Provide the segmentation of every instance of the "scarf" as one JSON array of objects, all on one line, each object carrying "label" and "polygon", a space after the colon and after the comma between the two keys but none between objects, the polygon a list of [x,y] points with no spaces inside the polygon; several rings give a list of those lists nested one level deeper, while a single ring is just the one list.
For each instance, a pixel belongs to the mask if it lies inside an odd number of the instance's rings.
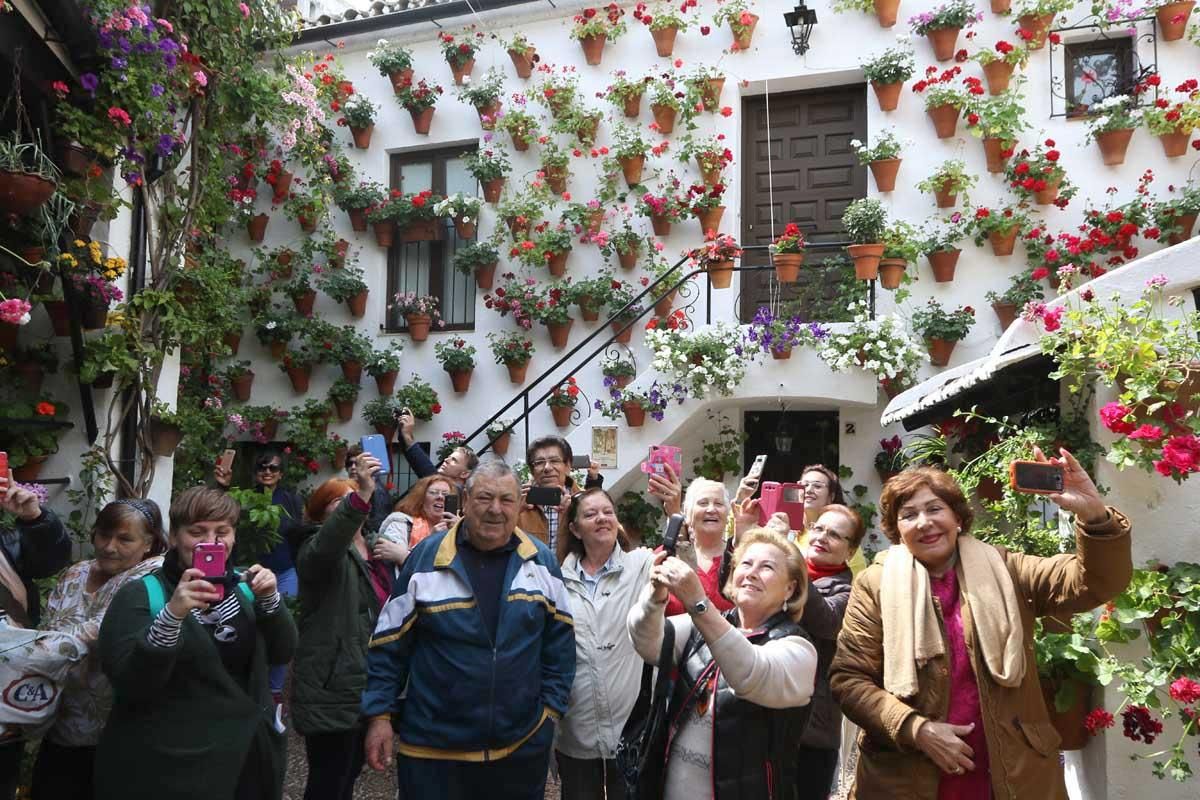
[{"label": "scarf", "polygon": [[830,567],[825,567],[815,564],[810,559],[805,561],[810,582],[837,575],[848,569],[845,563]]},{"label": "scarf", "polygon": [[[931,659],[945,654],[945,646],[933,604],[928,571],[902,544],[889,549],[884,563],[880,594],[883,630],[884,688],[899,699],[915,696],[919,689],[917,670]],[[1020,608],[1011,576],[997,550],[970,536],[959,535],[957,548],[963,576],[960,583],[988,671],[999,685],[1012,688],[1021,684],[1026,668]]]}]

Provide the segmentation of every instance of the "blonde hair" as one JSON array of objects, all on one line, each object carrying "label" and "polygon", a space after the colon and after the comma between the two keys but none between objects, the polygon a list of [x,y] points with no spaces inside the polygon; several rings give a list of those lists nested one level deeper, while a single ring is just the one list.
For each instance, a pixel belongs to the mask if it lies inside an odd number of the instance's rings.
[{"label": "blonde hair", "polygon": [[684,495],[681,508],[685,521],[690,522],[694,506],[700,493],[711,486],[715,486],[721,489],[724,504],[728,510],[730,506],[730,500],[727,488],[723,483],[702,477],[696,477],[689,485]]},{"label": "blonde hair", "polygon": [[723,591],[726,597],[733,597],[734,591],[733,581],[734,573],[749,547],[755,544],[766,544],[775,547],[783,554],[787,570],[787,580],[796,582],[796,587],[787,600],[787,612],[790,617],[798,620],[802,614],[808,596],[809,584],[807,569],[803,555],[797,547],[783,535],[775,531],[761,527],[755,527],[742,534],[732,556],[731,567]]}]

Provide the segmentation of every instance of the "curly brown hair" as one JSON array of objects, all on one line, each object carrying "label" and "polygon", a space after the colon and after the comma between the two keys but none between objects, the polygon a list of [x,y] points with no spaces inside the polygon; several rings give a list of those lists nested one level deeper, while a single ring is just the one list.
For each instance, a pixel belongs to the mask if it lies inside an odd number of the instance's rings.
[{"label": "curly brown hair", "polygon": [[962,534],[968,533],[974,518],[974,513],[957,481],[946,472],[930,467],[918,467],[904,470],[886,482],[880,498],[881,528],[892,544],[897,544],[901,541],[896,522],[901,507],[921,489],[926,487],[949,506],[953,514],[958,518]]}]

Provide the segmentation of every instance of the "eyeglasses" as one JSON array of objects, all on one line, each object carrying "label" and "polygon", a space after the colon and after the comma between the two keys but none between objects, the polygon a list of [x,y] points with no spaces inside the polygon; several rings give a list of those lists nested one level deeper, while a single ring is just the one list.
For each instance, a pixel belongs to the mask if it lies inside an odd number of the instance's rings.
[{"label": "eyeglasses", "polygon": [[554,458],[546,458],[533,461],[530,465],[533,470],[540,470],[548,466],[557,467],[562,465],[566,462],[561,458],[556,457]]},{"label": "eyeglasses", "polygon": [[261,464],[256,467],[256,471],[263,472],[276,473],[281,472],[281,466],[273,463],[269,463],[267,464]]},{"label": "eyeglasses", "polygon": [[831,529],[815,523],[810,529],[812,538],[830,538],[839,542],[849,542],[849,538],[838,533]]},{"label": "eyeglasses", "polygon": [[797,484],[803,489],[807,489],[822,490],[828,487],[829,483],[817,481],[811,482],[804,482],[802,481]]}]

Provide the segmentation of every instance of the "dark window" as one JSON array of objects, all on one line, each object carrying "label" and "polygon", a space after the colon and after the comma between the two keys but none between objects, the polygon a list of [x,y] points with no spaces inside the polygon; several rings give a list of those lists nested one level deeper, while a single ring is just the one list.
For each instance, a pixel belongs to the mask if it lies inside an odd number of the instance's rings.
[{"label": "dark window", "polygon": [[1067,117],[1086,116],[1097,103],[1109,97],[1125,94],[1132,94],[1134,66],[1132,39],[1128,37],[1122,37],[1069,44],[1065,45],[1065,70],[1067,77]]},{"label": "dark window", "polygon": [[[443,220],[445,234],[441,240],[406,243],[397,240],[388,253],[388,298],[399,292],[415,292],[419,294],[438,296],[441,300],[441,314],[445,324],[444,330],[474,330],[475,285],[474,277],[453,270],[453,258],[457,248],[471,242],[458,238],[451,220]],[[473,151],[475,147],[458,147],[449,149],[398,154],[392,156],[390,184],[393,188],[410,194],[428,189],[439,195],[458,193],[478,194],[478,182],[467,172],[464,157]],[[385,329],[391,333],[406,330],[405,320],[390,310],[386,317]]]}]

